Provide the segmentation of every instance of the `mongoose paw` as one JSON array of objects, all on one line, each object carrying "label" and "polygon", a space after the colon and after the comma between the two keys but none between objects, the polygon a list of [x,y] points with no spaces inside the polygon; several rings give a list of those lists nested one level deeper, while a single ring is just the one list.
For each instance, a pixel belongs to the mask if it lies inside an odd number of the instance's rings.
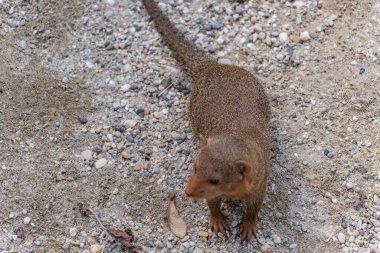
[{"label": "mongoose paw", "polygon": [[256,224],[249,223],[247,222],[243,222],[238,232],[238,234],[243,241],[247,241],[251,239],[253,235],[257,240],[258,237],[256,228]]},{"label": "mongoose paw", "polygon": [[210,226],[212,231],[217,235],[219,232],[226,236],[227,236],[227,231],[229,232],[231,231],[229,227],[229,226],[225,220],[226,219],[222,216],[217,216],[219,217],[211,217],[210,222]]}]

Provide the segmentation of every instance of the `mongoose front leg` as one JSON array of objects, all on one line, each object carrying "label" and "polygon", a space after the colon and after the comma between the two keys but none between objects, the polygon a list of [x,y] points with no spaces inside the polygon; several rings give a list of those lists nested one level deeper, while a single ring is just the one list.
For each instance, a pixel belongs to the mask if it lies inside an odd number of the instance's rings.
[{"label": "mongoose front leg", "polygon": [[262,203],[262,200],[258,201],[257,196],[254,197],[249,197],[245,199],[246,205],[246,211],[244,216],[242,220],[241,226],[238,232],[239,233],[242,240],[250,240],[253,234],[257,239],[257,233],[256,226],[258,214]]},{"label": "mongoose front leg", "polygon": [[208,205],[210,210],[210,226],[212,231],[216,234],[219,232],[223,233],[222,234],[226,235],[227,231],[231,231],[227,223],[226,222],[224,217],[220,209],[221,202],[221,198],[215,198],[213,199],[207,200]]}]

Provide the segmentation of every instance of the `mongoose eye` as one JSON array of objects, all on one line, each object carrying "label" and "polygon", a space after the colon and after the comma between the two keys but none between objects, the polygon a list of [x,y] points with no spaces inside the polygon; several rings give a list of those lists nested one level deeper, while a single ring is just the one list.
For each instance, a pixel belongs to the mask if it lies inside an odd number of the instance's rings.
[{"label": "mongoose eye", "polygon": [[219,184],[219,180],[217,179],[211,179],[210,178],[209,183],[213,185],[218,185]]}]

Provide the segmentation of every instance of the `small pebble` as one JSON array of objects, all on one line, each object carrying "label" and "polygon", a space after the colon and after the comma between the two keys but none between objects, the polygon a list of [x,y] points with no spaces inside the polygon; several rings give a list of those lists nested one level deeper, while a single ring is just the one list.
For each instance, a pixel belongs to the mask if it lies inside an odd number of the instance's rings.
[{"label": "small pebble", "polygon": [[301,41],[306,41],[310,40],[311,36],[310,38],[310,35],[308,31],[305,31],[301,33],[300,36]]},{"label": "small pebble", "polygon": [[347,189],[352,189],[353,187],[354,186],[352,182],[348,182],[346,185]]},{"label": "small pebble", "polygon": [[162,242],[160,241],[156,241],[155,244],[156,247],[159,248],[163,248],[164,246]]},{"label": "small pebble", "polygon": [[107,164],[107,160],[104,158],[102,158],[100,159],[95,162],[95,168],[98,169],[102,168],[103,167]]},{"label": "small pebble", "polygon": [[283,218],[283,214],[279,212],[276,213],[276,218],[280,219]]},{"label": "small pebble", "polygon": [[101,153],[102,151],[102,146],[99,144],[95,144],[92,149],[93,151],[97,153]]},{"label": "small pebble", "polygon": [[31,218],[30,217],[26,217],[23,219],[23,223],[26,225],[30,224],[31,220]]},{"label": "small pebble", "polygon": [[232,65],[234,64],[231,62],[231,60],[224,58],[220,59],[218,61],[219,64]]},{"label": "small pebble", "polygon": [[221,28],[221,25],[219,23],[215,22],[211,23],[211,29],[217,30]]},{"label": "small pebble", "polygon": [[79,119],[79,120],[82,124],[86,124],[88,121],[88,119],[86,115],[80,115],[78,119]]},{"label": "small pebble", "polygon": [[171,135],[174,141],[175,140],[182,140],[186,138],[186,134],[182,134],[177,132],[172,132]]},{"label": "small pebble", "polygon": [[133,158],[133,157],[134,156],[129,153],[125,151],[123,151],[122,150],[121,155],[124,159],[129,160]]},{"label": "small pebble", "polygon": [[289,38],[288,39],[288,34],[285,32],[281,32],[279,35],[279,40],[282,42],[287,42]]},{"label": "small pebble", "polygon": [[297,244],[292,244],[288,247],[291,249],[295,249],[297,246]]},{"label": "small pebble", "polygon": [[280,244],[281,242],[281,238],[279,236],[275,235],[273,237],[273,242],[276,244]]},{"label": "small pebble", "polygon": [[206,238],[208,237],[208,233],[209,232],[205,231],[202,230],[198,232],[198,236]]},{"label": "small pebble", "polygon": [[296,43],[299,43],[301,40],[299,36],[292,34],[290,35],[289,36],[289,40],[290,40]]},{"label": "small pebble", "polygon": [[128,133],[126,136],[126,137],[128,141],[128,142],[132,143],[136,143],[135,142],[134,138],[132,134]]},{"label": "small pebble", "polygon": [[149,115],[151,112],[152,111],[148,108],[144,108],[144,111],[143,112],[144,116]]},{"label": "small pebble", "polygon": [[120,89],[124,92],[126,92],[130,90],[131,86],[130,84],[126,84],[122,86],[121,87]]},{"label": "small pebble", "polygon": [[102,253],[104,250],[104,245],[96,244],[94,244],[90,246],[90,252],[93,253]]},{"label": "small pebble", "polygon": [[127,127],[129,128],[133,128],[137,123],[137,121],[135,120],[127,120],[124,122]]},{"label": "small pebble", "polygon": [[329,111],[328,110],[327,108],[322,108],[318,111],[322,114],[324,114]]},{"label": "small pebble", "polygon": [[92,160],[92,151],[90,150],[85,150],[81,152],[81,155],[83,159],[88,161]]},{"label": "small pebble", "polygon": [[332,158],[333,156],[333,154],[330,150],[326,149],[324,151],[324,155],[328,157],[328,158]]},{"label": "small pebble", "polygon": [[345,234],[341,232],[338,233],[338,238],[339,242],[343,244],[344,242],[345,244],[346,239]]},{"label": "small pebble", "polygon": [[270,253],[272,249],[271,248],[269,245],[265,244],[261,246],[261,252],[264,253]]},{"label": "small pebble", "polygon": [[76,228],[70,228],[69,233],[71,237],[75,237],[76,236],[78,231],[77,230]]},{"label": "small pebble", "polygon": [[138,116],[139,115],[144,113],[144,108],[138,107],[139,108],[136,108],[135,112]]},{"label": "small pebble", "polygon": [[238,5],[235,10],[237,14],[242,15],[244,11],[244,8],[242,6]]},{"label": "small pebble", "polygon": [[343,229],[347,229],[348,227],[348,222],[344,220],[345,221],[342,221],[341,225]]},{"label": "small pebble", "polygon": [[359,73],[359,75],[363,75],[365,73],[365,69],[364,68],[360,68]]},{"label": "small pebble", "polygon": [[266,239],[264,237],[260,237],[258,240],[258,242],[262,245],[264,245],[266,243]]}]

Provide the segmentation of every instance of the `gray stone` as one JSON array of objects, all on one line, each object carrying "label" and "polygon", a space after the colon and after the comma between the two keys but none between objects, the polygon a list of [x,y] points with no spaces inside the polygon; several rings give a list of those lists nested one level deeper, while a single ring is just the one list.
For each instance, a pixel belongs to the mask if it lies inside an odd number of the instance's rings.
[{"label": "gray stone", "polygon": [[345,244],[346,238],[346,237],[344,233],[340,232],[338,234],[338,238],[339,242],[343,244],[344,242]]},{"label": "gray stone", "polygon": [[85,150],[81,152],[81,155],[83,159],[88,161],[92,160],[92,151],[90,150]]}]

